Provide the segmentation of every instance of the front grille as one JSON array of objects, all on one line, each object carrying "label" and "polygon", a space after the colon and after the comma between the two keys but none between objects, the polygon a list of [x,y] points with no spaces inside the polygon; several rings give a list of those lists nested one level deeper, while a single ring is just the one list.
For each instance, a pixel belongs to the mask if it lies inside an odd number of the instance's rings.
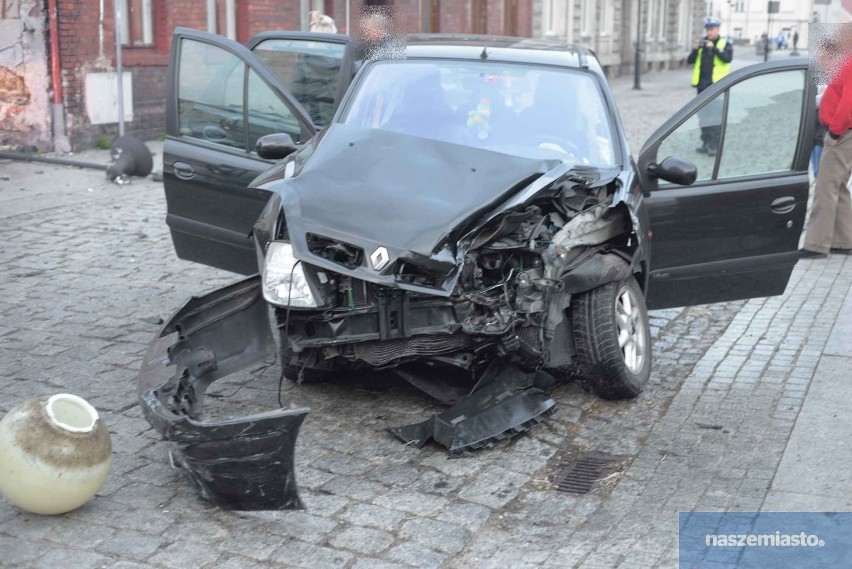
[{"label": "front grille", "polygon": [[358,359],[362,360],[373,366],[383,366],[401,358],[416,356],[423,356],[444,354],[464,349],[472,343],[469,336],[460,333],[451,335],[441,335],[415,336],[407,338],[377,342],[368,342],[358,343],[353,346],[354,356]]}]

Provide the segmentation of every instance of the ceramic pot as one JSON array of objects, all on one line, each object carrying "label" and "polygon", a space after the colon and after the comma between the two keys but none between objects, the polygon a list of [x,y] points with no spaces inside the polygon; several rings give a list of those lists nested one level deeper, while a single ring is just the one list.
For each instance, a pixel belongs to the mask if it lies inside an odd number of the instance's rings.
[{"label": "ceramic pot", "polygon": [[77,508],[92,498],[106,480],[111,462],[111,445],[109,433],[94,407],[80,397],[69,394],[59,394],[49,397],[36,397],[14,407],[0,422],[0,490],[11,503],[25,510],[39,514],[61,514]]}]

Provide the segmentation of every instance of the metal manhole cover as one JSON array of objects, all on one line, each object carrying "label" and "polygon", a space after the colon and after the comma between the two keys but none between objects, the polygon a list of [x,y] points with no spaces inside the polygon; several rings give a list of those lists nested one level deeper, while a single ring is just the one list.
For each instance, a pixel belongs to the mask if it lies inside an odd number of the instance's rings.
[{"label": "metal manhole cover", "polygon": [[578,454],[573,458],[567,461],[560,462],[557,466],[553,480],[553,485],[557,491],[581,494],[587,494],[593,489],[596,483],[617,472],[623,470],[626,465],[625,462],[629,457],[613,455],[599,452],[587,452]]}]

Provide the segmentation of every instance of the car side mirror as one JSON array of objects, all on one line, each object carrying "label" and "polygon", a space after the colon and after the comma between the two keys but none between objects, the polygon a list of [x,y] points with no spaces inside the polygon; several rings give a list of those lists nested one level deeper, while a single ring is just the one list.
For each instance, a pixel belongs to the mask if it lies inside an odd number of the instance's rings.
[{"label": "car side mirror", "polygon": [[690,185],[695,182],[697,175],[697,168],[692,162],[679,158],[673,156],[669,156],[660,163],[652,163],[648,165],[647,170],[649,174],[656,177],[678,185]]},{"label": "car side mirror", "polygon": [[264,159],[279,160],[284,158],[296,151],[298,147],[289,134],[283,133],[276,133],[263,136],[258,139],[256,146],[256,151],[259,157]]}]

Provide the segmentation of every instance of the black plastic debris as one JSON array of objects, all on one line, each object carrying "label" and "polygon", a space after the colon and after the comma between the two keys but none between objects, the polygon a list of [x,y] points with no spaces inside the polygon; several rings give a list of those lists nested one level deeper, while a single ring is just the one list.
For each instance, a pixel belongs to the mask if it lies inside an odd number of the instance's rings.
[{"label": "black plastic debris", "polygon": [[553,411],[556,402],[538,386],[552,385],[553,377],[542,371],[527,373],[516,366],[510,365],[498,371],[498,365],[490,366],[472,393],[445,411],[422,422],[390,429],[392,434],[406,444],[421,448],[431,440],[446,447],[451,455],[491,446],[502,440],[518,435],[548,417]]},{"label": "black plastic debris", "polygon": [[216,381],[264,361],[275,353],[276,347],[269,325],[267,306],[263,301],[259,276],[255,276],[190,300],[163,324],[149,348],[140,371],[137,393],[143,414],[156,431],[169,443],[169,454],[172,465],[181,469],[196,487],[201,497],[224,509],[249,510],[300,509],[304,506],[298,496],[294,467],[294,448],[300,427],[308,412],[308,408],[281,408],[225,420],[204,420],[202,410],[207,388]]}]

